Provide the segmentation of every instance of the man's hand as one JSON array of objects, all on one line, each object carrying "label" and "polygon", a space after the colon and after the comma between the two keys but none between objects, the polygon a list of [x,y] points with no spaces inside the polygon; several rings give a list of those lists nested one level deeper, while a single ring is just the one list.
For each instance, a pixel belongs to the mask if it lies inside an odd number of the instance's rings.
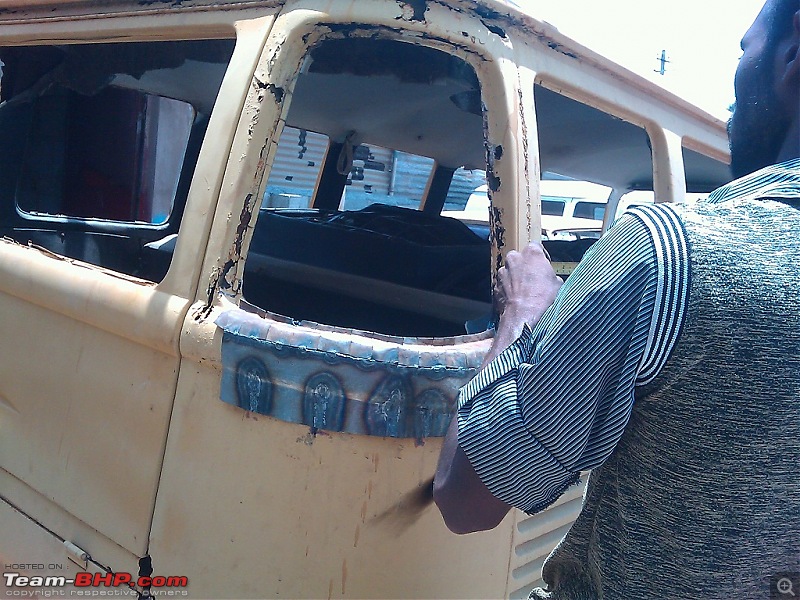
[{"label": "man's hand", "polygon": [[532,327],[536,324],[543,313],[553,302],[563,282],[556,274],[541,243],[532,242],[520,251],[511,251],[507,254],[505,265],[498,270],[495,291],[495,303],[500,315],[513,311],[514,315],[522,318]]},{"label": "man's hand", "polygon": [[[484,366],[496,357],[519,337],[525,324],[533,328],[555,299],[562,282],[551,267],[548,257],[540,242],[533,242],[519,252],[513,251],[507,255],[506,265],[499,270],[495,294],[495,305],[501,316],[492,346],[484,360]],[[447,433],[440,456],[433,489],[434,499],[442,514],[448,527],[455,533],[464,533],[489,529],[498,525],[511,507],[492,495],[481,481],[458,442],[458,422],[454,416]]]},{"label": "man's hand", "polygon": [[495,306],[501,317],[497,333],[503,337],[511,336],[511,341],[519,336],[525,323],[533,328],[547,309],[553,302],[563,282],[556,274],[551,265],[545,250],[539,242],[532,242],[519,252],[515,251],[508,252],[506,263],[498,272],[494,295]]}]

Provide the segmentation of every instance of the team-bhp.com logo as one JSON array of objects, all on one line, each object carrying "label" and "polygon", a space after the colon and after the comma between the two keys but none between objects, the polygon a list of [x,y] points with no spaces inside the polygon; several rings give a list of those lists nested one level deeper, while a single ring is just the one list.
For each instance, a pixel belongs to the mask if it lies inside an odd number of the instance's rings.
[{"label": "team-bhp.com logo", "polygon": [[[135,588],[150,590],[145,596],[176,595],[177,591],[188,586],[188,578],[184,576],[134,576],[126,572],[104,573],[91,573],[85,572],[77,573],[74,577],[26,575],[16,572],[4,572],[3,576],[6,587],[6,595],[24,597],[29,595],[23,592],[37,590],[40,596],[45,589],[52,591],[49,595],[68,595],[64,593],[57,593],[69,591],[69,595],[88,596],[121,595],[138,595]],[[68,585],[78,589],[64,590]]]}]

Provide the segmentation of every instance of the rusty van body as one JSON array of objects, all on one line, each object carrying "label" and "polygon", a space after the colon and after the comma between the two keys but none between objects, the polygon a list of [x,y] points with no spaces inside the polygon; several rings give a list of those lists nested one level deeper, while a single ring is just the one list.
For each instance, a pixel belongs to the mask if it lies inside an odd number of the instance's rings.
[{"label": "rusty van body", "polygon": [[[542,561],[566,531],[582,503],[580,486],[538,516],[512,512],[493,532],[454,537],[424,497],[459,388],[474,374],[491,341],[491,279],[505,252],[541,235],[541,179],[568,178],[606,185],[610,206],[630,190],[651,190],[657,201],[680,201],[687,192],[707,192],[728,180],[725,124],[588,50],[505,2],[485,0],[6,0],[0,3],[0,283],[0,555],[7,570],[34,575],[108,572],[187,577],[188,587],[173,591],[203,598],[491,598],[524,596],[540,578]],[[486,224],[462,222],[439,213],[460,208],[485,183],[491,202]],[[549,251],[566,276],[591,241],[553,241]]]}]

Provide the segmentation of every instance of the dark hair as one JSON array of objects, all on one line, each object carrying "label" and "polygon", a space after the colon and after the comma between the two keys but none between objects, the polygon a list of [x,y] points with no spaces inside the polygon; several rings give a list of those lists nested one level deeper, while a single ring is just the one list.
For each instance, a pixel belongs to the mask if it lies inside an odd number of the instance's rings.
[{"label": "dark hair", "polygon": [[800,0],[772,0],[772,4],[767,23],[768,29],[767,33],[768,37],[768,44],[773,48],[792,32],[793,24],[793,16],[800,8]]}]

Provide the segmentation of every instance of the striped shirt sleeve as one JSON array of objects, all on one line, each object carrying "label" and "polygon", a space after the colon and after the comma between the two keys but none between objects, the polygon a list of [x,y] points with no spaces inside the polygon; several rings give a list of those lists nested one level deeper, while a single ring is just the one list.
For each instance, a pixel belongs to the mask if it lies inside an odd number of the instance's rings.
[{"label": "striped shirt sleeve", "polygon": [[588,252],[533,331],[526,327],[521,336],[460,391],[458,413],[459,443],[482,481],[496,497],[531,514],[549,506],[578,478],[579,472],[597,467],[611,454],[627,423],[632,408],[634,387],[649,382],[659,372],[678,336],[688,293],[688,259],[685,235],[675,212],[664,204],[624,215]]}]

